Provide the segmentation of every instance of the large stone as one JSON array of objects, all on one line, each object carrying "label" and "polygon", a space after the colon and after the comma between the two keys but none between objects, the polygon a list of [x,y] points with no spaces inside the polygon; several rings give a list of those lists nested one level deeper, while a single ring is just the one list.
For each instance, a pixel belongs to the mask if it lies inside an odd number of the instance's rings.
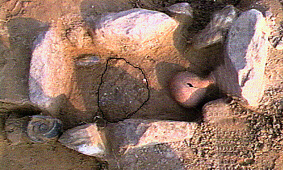
[{"label": "large stone", "polygon": [[[152,120],[132,119],[128,119],[117,123],[108,124],[105,128],[99,128],[96,123],[79,126],[67,131],[60,137],[59,142],[68,147],[86,155],[95,156],[108,161],[110,167],[114,168],[121,167],[126,168],[127,166],[141,168],[142,166],[151,167],[148,163],[156,162],[156,166],[170,166],[165,163],[170,162],[175,165],[180,164],[180,161],[175,152],[168,147],[164,150],[165,154],[161,153],[156,153],[153,147],[157,145],[173,142],[178,142],[191,139],[197,127],[196,123],[183,122],[179,121],[166,121]],[[147,148],[147,152],[155,152],[148,155],[156,155],[148,160],[144,160],[139,166],[135,163],[140,159],[144,159],[147,154],[142,151]],[[161,158],[165,161],[158,162]]]},{"label": "large stone", "polygon": [[197,124],[192,122],[172,121],[149,120],[135,119],[128,119],[119,123],[115,124],[110,124],[108,128],[109,128],[111,138],[116,138],[115,142],[112,143],[112,146],[126,148],[134,148],[141,147],[158,144],[173,142],[181,141],[192,138],[192,137],[197,126]]},{"label": "large stone", "polygon": [[264,90],[264,76],[265,64],[267,59],[268,51],[268,43],[267,39],[268,35],[268,30],[266,22],[261,12],[254,9],[247,11],[242,13],[236,21],[234,21],[229,31],[226,45],[227,55],[233,64],[238,74],[238,83],[241,88],[242,95],[247,101],[250,106],[257,106],[263,94]]},{"label": "large stone", "polygon": [[221,10],[214,13],[210,22],[206,27],[197,34],[195,35],[193,41],[192,39],[194,49],[199,49],[212,45],[216,43],[223,42],[225,35],[226,37],[227,31],[230,27],[233,21],[237,16],[237,10],[234,6],[230,5],[228,5]]},{"label": "large stone", "polygon": [[117,13],[111,13],[100,18],[95,24],[95,30],[94,28],[96,42],[102,46],[107,49],[115,52],[128,51],[142,51],[156,47],[160,43],[159,41],[163,39],[167,36],[174,31],[178,24],[174,19],[165,14],[160,12],[143,9],[132,9],[130,10],[124,11]]},{"label": "large stone", "polygon": [[[54,117],[58,118],[63,121],[63,123],[68,125],[77,124],[78,122],[91,120],[93,113],[87,112],[90,104],[95,103],[94,99],[87,96],[92,94],[89,90],[83,91],[81,86],[80,88],[78,77],[81,77],[76,70],[82,67],[90,67],[88,66],[99,62],[93,54],[94,49],[91,37],[88,35],[81,17],[76,15],[70,15],[60,19],[57,23],[52,23],[49,30],[44,32],[40,35],[37,38],[34,42],[33,50],[31,58],[29,80],[29,97],[31,102],[39,106],[42,110],[47,111]],[[97,68],[93,73],[100,72]],[[89,101],[88,105],[85,101]]]}]

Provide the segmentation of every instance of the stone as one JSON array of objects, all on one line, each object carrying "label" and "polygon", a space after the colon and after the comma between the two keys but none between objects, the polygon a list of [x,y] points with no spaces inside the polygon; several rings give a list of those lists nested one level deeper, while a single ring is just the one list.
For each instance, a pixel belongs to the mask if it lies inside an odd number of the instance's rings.
[{"label": "stone", "polygon": [[35,115],[34,115],[29,118],[32,119],[28,122],[27,129],[27,134],[30,139],[34,142],[45,143],[55,141],[58,139],[59,135],[61,135],[62,131],[62,124],[60,120],[49,116]]},{"label": "stone", "polygon": [[49,143],[54,142],[59,138],[57,137],[61,134],[62,126],[61,121],[55,118],[54,118],[47,116],[37,115],[21,117],[15,113],[13,113],[6,119],[5,126],[6,137],[12,145],[16,145],[28,143]]},{"label": "stone", "polygon": [[237,10],[234,6],[230,5],[229,5],[218,11],[214,13],[210,22],[207,26],[196,35],[194,37],[192,41],[193,43],[193,47],[196,49],[201,49],[216,43],[223,42],[228,30],[233,22],[237,16]]},{"label": "stone", "polygon": [[190,122],[174,121],[152,120],[132,119],[128,119],[114,124],[110,124],[108,128],[111,133],[111,138],[116,138],[112,144],[112,146],[117,146],[113,148],[119,147],[126,148],[139,148],[147,146],[165,143],[181,141],[192,138],[197,125],[198,124]]},{"label": "stone", "polygon": [[176,14],[182,15],[186,15],[184,16],[191,17],[192,19],[193,15],[193,10],[190,5],[189,3],[185,2],[181,3],[177,3],[168,7],[167,8],[168,11],[172,13],[178,15]]},{"label": "stone", "polygon": [[250,106],[257,107],[262,96],[264,91],[264,76],[265,66],[268,54],[268,30],[266,22],[261,12],[252,8],[251,10],[242,13],[237,20],[234,21],[229,31],[227,40],[226,47],[227,56],[231,61],[238,74],[238,84],[241,88],[241,94],[243,98],[247,100],[247,101]]},{"label": "stone", "polygon": [[135,8],[137,9],[133,9],[116,13],[111,13],[106,15],[102,17],[96,21],[94,30],[95,34],[94,38],[98,44],[111,51],[118,52],[125,50],[128,51],[141,51],[155,47],[159,43],[158,39],[166,37],[168,33],[172,32],[178,25],[177,21],[165,14],[160,12],[143,9],[139,9]]},{"label": "stone", "polygon": [[[56,25],[52,27],[47,31],[38,36],[38,37],[34,43],[34,47],[32,55],[30,67],[29,86],[29,95],[31,102],[35,103],[44,108],[48,108],[53,99],[61,95],[69,96],[74,82],[74,78],[75,62],[73,58],[68,54],[70,43],[76,44],[78,46],[83,46],[85,40],[79,36],[80,33],[83,34],[81,30],[83,27],[77,23],[78,26],[68,34],[75,34],[77,38],[71,38],[63,37],[60,26]],[[64,38],[66,38],[71,41],[65,41]]]},{"label": "stone", "polygon": [[[63,135],[59,138],[59,142],[67,147],[75,150],[79,152],[90,156],[94,156],[104,160],[108,161],[110,167],[115,167],[124,166],[118,164],[121,163],[125,165],[130,164],[131,166],[135,165],[128,158],[133,156],[135,157],[130,159],[137,159],[137,157],[143,157],[145,148],[149,148],[147,152],[152,152],[157,145],[173,142],[178,142],[191,139],[198,124],[195,123],[176,121],[149,120],[135,119],[128,119],[115,123],[111,123],[104,127],[100,127],[95,123],[87,124],[70,129],[63,133]],[[172,161],[173,156],[174,158],[173,162],[180,161],[176,155],[168,147],[165,154],[159,153],[155,153],[155,159],[168,159],[168,161]],[[158,165],[162,165],[161,161]]]},{"label": "stone", "polygon": [[[88,35],[81,17],[74,15],[64,17],[58,20],[60,21],[51,24],[49,30],[42,32],[34,42],[30,64],[29,81],[29,98],[31,102],[39,106],[43,111],[47,111],[54,117],[56,117],[62,120],[66,120],[63,113],[73,114],[74,120],[68,120],[68,124],[74,123],[76,121],[85,121],[92,118],[92,114],[88,113],[84,113],[87,107],[83,98],[84,97],[78,84],[76,70],[77,67],[87,67],[95,65],[100,62],[99,57],[93,54],[93,50],[87,50],[92,48],[93,46],[91,37]],[[80,112],[81,117],[78,116]],[[73,110],[75,113],[71,113]],[[59,114],[61,111],[61,117]]]},{"label": "stone", "polygon": [[62,144],[71,149],[73,149],[83,154],[91,156],[94,156],[102,159],[109,154],[109,146],[107,145],[107,141],[105,136],[105,132],[94,123],[92,124],[87,124],[75,127],[75,128],[70,129],[63,133],[63,134],[59,139],[58,141]]}]

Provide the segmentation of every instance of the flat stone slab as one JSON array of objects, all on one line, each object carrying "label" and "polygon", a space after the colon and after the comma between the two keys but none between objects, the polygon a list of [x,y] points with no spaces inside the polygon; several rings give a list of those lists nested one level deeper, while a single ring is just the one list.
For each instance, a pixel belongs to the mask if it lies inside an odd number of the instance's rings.
[{"label": "flat stone slab", "polygon": [[173,142],[182,141],[186,139],[190,139],[193,135],[198,124],[190,122],[174,121],[153,120],[131,119],[127,119],[127,120],[119,122],[116,124],[110,124],[108,128],[109,128],[110,136],[117,139],[112,145],[118,147],[122,147],[126,148],[131,147],[141,147],[158,144],[165,143]]},{"label": "flat stone slab", "polygon": [[[194,132],[197,127],[196,123],[176,121],[143,120],[141,119],[126,119],[126,120],[115,123],[108,124],[105,128],[98,127],[96,123],[79,126],[68,130],[60,137],[59,142],[64,145],[81,153],[92,156],[95,156],[105,160],[109,161],[110,167],[117,167],[121,163],[125,165],[135,166],[132,159],[136,159],[146,154],[142,150],[146,149],[149,152],[154,152],[154,147],[159,144],[188,140],[193,137]],[[173,157],[175,163],[180,161],[175,153],[168,148],[165,155],[155,153],[155,160],[164,159],[172,162]],[[162,165],[163,163],[157,164]],[[127,158],[131,157],[131,159]]]},{"label": "flat stone slab", "polygon": [[258,106],[260,100],[263,94],[264,90],[264,76],[265,64],[267,59],[268,53],[268,30],[267,25],[262,13],[254,9],[250,10],[242,13],[237,20],[234,21],[229,31],[226,46],[227,55],[230,59],[238,74],[238,84],[241,88],[242,92],[242,95],[247,101],[250,106]]}]

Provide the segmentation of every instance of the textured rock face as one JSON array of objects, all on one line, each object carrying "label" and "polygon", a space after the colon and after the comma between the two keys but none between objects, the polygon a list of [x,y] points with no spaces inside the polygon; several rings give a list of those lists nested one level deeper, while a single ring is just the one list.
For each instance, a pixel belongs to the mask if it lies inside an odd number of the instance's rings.
[{"label": "textured rock face", "polygon": [[138,119],[130,119],[123,121],[116,124],[110,124],[109,128],[110,133],[108,136],[110,140],[113,151],[116,156],[114,161],[109,161],[109,169],[116,169],[118,168],[125,169],[185,169],[182,164],[180,157],[175,150],[170,147],[169,143],[176,142],[176,143],[187,140],[189,141],[192,138],[197,127],[197,123],[177,121],[144,120]]},{"label": "textured rock face", "polygon": [[167,15],[160,12],[142,9],[133,9],[117,13],[112,13],[102,17],[96,23],[95,34],[95,38],[97,42],[105,48],[109,50],[119,52],[123,50],[136,50],[140,51],[154,47],[158,44],[158,39],[165,36],[172,31],[178,26],[178,23]]},{"label": "textured rock face", "polygon": [[70,129],[63,133],[63,135],[59,138],[59,142],[71,149],[73,149],[77,151],[86,155],[93,156],[95,156],[101,158],[105,157],[108,152],[109,146],[107,146],[107,142],[105,137],[105,133],[98,128],[96,124],[84,124],[86,125],[79,126],[72,129]]},{"label": "textured rock face", "polygon": [[[68,147],[86,155],[95,156],[109,161],[109,166],[115,169],[120,166],[123,169],[130,165],[139,167],[135,163],[133,163],[145,158],[143,149],[149,148],[150,152],[156,144],[162,144],[172,142],[178,142],[191,139],[197,127],[197,123],[182,122],[176,121],[143,120],[139,119],[129,119],[116,123],[109,124],[104,128],[100,128],[94,123],[76,127],[67,131],[60,137],[59,142]],[[164,166],[164,163],[168,161],[175,165],[180,163],[176,153],[168,147],[165,155],[163,154],[156,154],[156,157],[148,160],[143,160],[144,164],[150,163],[154,160],[158,166]],[[157,161],[164,158],[165,162],[159,162]],[[120,165],[116,165],[118,161]],[[114,161],[112,159],[114,154]]]},{"label": "textured rock face", "polygon": [[115,148],[121,147],[125,148],[132,147],[138,148],[146,146],[165,143],[181,141],[185,139],[191,139],[198,124],[190,122],[174,121],[148,120],[136,119],[127,119],[127,120],[109,125],[109,129],[110,133],[109,137],[117,139],[111,145],[116,147]]},{"label": "textured rock face", "polygon": [[233,169],[237,169],[239,166],[239,164],[243,164],[246,160],[248,162],[252,162],[255,160],[252,158],[246,158],[245,154],[246,155],[250,155],[254,153],[254,149],[249,145],[252,141],[252,137],[245,115],[242,115],[242,113],[236,113],[232,110],[231,105],[233,103],[229,103],[223,99],[218,99],[207,103],[203,106],[202,111],[204,115],[204,121],[209,123],[210,127],[211,127],[210,131],[214,133],[212,138],[211,143],[203,144],[208,148],[212,147],[214,151],[215,157],[215,165],[214,163],[215,169],[227,169],[227,167]]},{"label": "textured rock face", "polygon": [[231,5],[228,5],[221,10],[214,13],[212,18],[209,24],[201,31],[196,35],[192,41],[193,41],[193,45],[195,49],[200,49],[219,42],[223,42],[225,35],[230,27],[233,21],[237,16],[237,12],[235,7]]},{"label": "textured rock face", "polygon": [[233,23],[229,31],[228,38],[226,46],[227,54],[234,66],[238,74],[238,82],[240,87],[242,91],[242,95],[248,102],[249,106],[257,106],[259,101],[263,95],[264,87],[264,82],[263,84],[265,65],[266,61],[268,52],[268,43],[267,39],[268,35],[268,30],[266,24],[265,18],[263,17],[262,13],[254,9],[242,13],[238,19]]},{"label": "textured rock face", "polygon": [[[29,97],[32,103],[36,104],[42,108],[40,109],[46,110],[51,113],[52,116],[62,119],[62,117],[58,117],[61,108],[63,108],[64,112],[77,111],[78,110],[82,112],[86,110],[86,106],[83,99],[83,96],[79,87],[76,74],[76,65],[84,64],[87,61],[91,64],[97,62],[90,56],[86,56],[91,59],[85,61],[83,57],[81,63],[76,60],[82,54],[87,54],[92,52],[87,50],[93,44],[90,36],[86,34],[86,29],[84,29],[80,16],[67,16],[61,19],[58,23],[54,23],[49,30],[41,34],[34,43],[30,66],[29,85]],[[86,119],[92,118],[90,114],[88,115],[84,115]]]},{"label": "textured rock face", "polygon": [[207,122],[212,123],[216,123],[220,124],[223,123],[224,125],[226,120],[227,122],[227,119],[231,119],[232,115],[232,112],[229,106],[226,101],[222,98],[220,99],[214,100],[207,103],[203,106],[202,110],[204,118],[204,121]]},{"label": "textured rock face", "polygon": [[[74,74],[75,66],[74,61],[68,53],[67,47],[62,40],[62,38],[55,28],[50,29],[52,30],[47,31],[41,40],[36,46],[33,52],[31,61],[29,82],[30,98],[31,102],[37,104],[41,107],[46,109],[51,112],[53,112],[51,108],[56,102],[54,102],[60,95],[65,98],[69,98],[72,91],[76,85],[75,83]],[[82,108],[84,104],[79,104],[77,108]]]},{"label": "textured rock face", "polygon": [[[58,80],[53,79],[55,82],[51,81],[54,77],[56,71],[60,75],[60,70],[63,74],[63,72],[72,74],[72,72],[68,71],[65,72],[65,61],[62,61],[64,59],[62,52],[59,52],[60,37],[56,35],[55,29],[47,31],[45,35],[41,35],[37,40],[41,44],[37,44],[33,53],[31,63],[29,87],[30,85],[30,100],[34,103],[40,105],[44,105],[48,101],[50,97],[56,97],[55,88],[59,88],[62,94],[67,93],[61,88],[68,89],[66,85],[71,83],[63,81],[64,77],[60,76],[59,75],[60,79]],[[55,61],[56,58],[61,61]],[[53,52],[58,51],[55,53]],[[46,64],[49,63],[49,65]],[[66,80],[69,81],[71,80]]]}]

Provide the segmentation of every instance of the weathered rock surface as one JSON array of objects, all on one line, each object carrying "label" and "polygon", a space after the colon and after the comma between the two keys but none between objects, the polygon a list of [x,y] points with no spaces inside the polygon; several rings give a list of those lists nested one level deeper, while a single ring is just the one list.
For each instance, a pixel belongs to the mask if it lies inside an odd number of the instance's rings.
[{"label": "weathered rock surface", "polygon": [[213,168],[220,169],[228,169],[226,168],[237,169],[241,165],[248,166],[254,162],[253,156],[254,152],[253,148],[250,145],[252,139],[252,135],[250,135],[250,130],[245,116],[240,115],[236,115],[231,109],[230,105],[223,99],[219,99],[207,103],[203,107],[204,121],[210,125],[210,129],[213,133],[213,137],[211,137],[210,142],[203,146],[207,148],[213,147],[212,148],[214,155],[212,159],[214,159]]},{"label": "weathered rock surface", "polygon": [[[60,32],[61,26],[56,25],[48,31],[41,34],[34,43],[34,48],[31,61],[30,68],[29,87],[30,95],[30,99],[33,103],[37,104],[42,107],[48,108],[53,99],[60,95],[64,95],[69,98],[72,89],[76,84],[74,77],[75,64],[74,61],[75,61],[70,54],[71,49],[69,48],[72,42],[78,46],[83,46],[87,42],[83,42],[91,39],[84,39],[83,36],[79,36],[80,32],[81,34],[85,31],[81,31],[82,27],[82,23],[78,23],[77,28],[70,31],[69,35],[75,34],[69,38],[61,35],[64,32]],[[65,38],[71,41],[63,40]],[[83,107],[81,103],[79,107]],[[77,37],[76,39],[73,37]]]},{"label": "weathered rock surface", "polygon": [[126,148],[141,147],[158,144],[165,143],[181,141],[185,139],[190,139],[193,135],[197,125],[196,123],[192,123],[179,121],[164,121],[152,120],[132,119],[128,119],[122,122],[114,123],[109,125],[110,136],[117,139],[112,144],[113,148],[121,147]]},{"label": "weathered rock surface", "polygon": [[156,46],[163,37],[165,37],[178,26],[177,22],[166,14],[160,12],[143,9],[133,9],[129,10],[116,13],[112,13],[104,16],[96,22],[94,31],[96,41],[102,46],[107,49],[115,52],[128,51],[142,51],[156,47]]},{"label": "weathered rock surface", "polygon": [[[87,109],[87,105],[84,101],[84,94],[78,84],[77,74],[76,69],[79,67],[93,65],[99,62],[99,57],[94,57],[92,47],[93,49],[92,38],[87,33],[82,20],[80,16],[72,15],[60,19],[57,23],[53,23],[49,30],[43,33],[35,40],[30,64],[29,87],[29,95],[30,101],[39,106],[44,110],[46,110],[54,117],[64,120],[70,124],[81,121],[85,121],[93,116],[92,113],[85,113]],[[72,116],[74,120],[67,119],[64,115],[66,113]],[[63,114],[59,115],[59,111]],[[77,113],[81,113],[79,117]]]},{"label": "weathered rock surface", "polygon": [[[101,158],[109,161],[110,167],[117,167],[117,164],[122,167],[126,167],[128,165],[134,166],[133,161],[138,161],[145,153],[140,151],[148,147],[153,147],[158,144],[183,141],[183,140],[192,138],[197,125],[196,123],[172,121],[142,120],[140,119],[129,119],[116,123],[109,124],[104,128],[98,128],[96,124],[86,124],[69,130],[64,133],[59,140],[62,144],[68,147],[84,154]],[[164,159],[164,162],[155,162],[161,166],[167,159],[171,161],[174,156],[173,162],[180,161],[173,151],[168,151],[167,157],[162,154],[155,154],[154,160]],[[148,150],[152,152],[152,148]],[[149,163],[145,161],[143,164]],[[133,157],[130,155],[136,155]],[[131,157],[131,159],[127,158]]]},{"label": "weathered rock surface", "polygon": [[254,9],[247,11],[242,13],[236,21],[234,21],[229,31],[226,46],[227,55],[230,59],[234,66],[238,74],[238,84],[241,88],[242,92],[242,95],[247,101],[250,106],[257,106],[263,94],[264,88],[264,76],[265,64],[267,59],[268,51],[268,43],[267,39],[268,35],[268,31],[265,19],[262,14],[262,13]]},{"label": "weathered rock surface", "polygon": [[193,10],[190,5],[189,3],[185,2],[181,3],[177,3],[166,8],[167,10],[173,14],[178,15],[183,15],[187,17],[191,17],[192,19],[193,15]]},{"label": "weathered rock surface", "polygon": [[[148,88],[146,85],[147,81],[145,75],[141,70],[126,62],[126,60],[118,59],[111,59],[113,60],[108,60],[108,64],[107,69],[104,73],[102,79],[102,83],[99,88],[99,104],[100,110],[104,116],[104,118],[111,122],[125,119],[130,115],[140,110],[141,107],[146,103],[149,98],[150,93]],[[118,64],[119,68],[115,67],[110,67]],[[127,74],[129,71],[132,75]]]},{"label": "weathered rock surface", "polygon": [[224,42],[224,37],[226,36],[227,32],[235,18],[237,17],[237,11],[235,7],[231,5],[228,5],[221,10],[214,13],[210,22],[207,26],[196,35],[193,39],[193,44],[194,48],[199,49],[203,48],[216,43],[220,42]]},{"label": "weathered rock surface", "polygon": [[107,143],[107,140],[105,136],[105,132],[101,128],[100,130],[96,124],[85,124],[87,125],[78,126],[72,129],[70,129],[63,133],[63,135],[59,138],[59,142],[71,149],[73,149],[77,151],[86,155],[100,157],[98,158],[103,158],[108,155],[109,155],[109,149],[110,149]]},{"label": "weathered rock surface", "polygon": [[232,117],[232,112],[230,108],[228,103],[224,100],[226,99],[216,99],[218,100],[214,100],[207,103],[203,106],[202,110],[204,118],[204,121],[210,123],[217,123],[222,122],[223,124],[223,120],[225,120]]},{"label": "weathered rock surface", "polygon": [[49,116],[35,115],[33,115],[28,123],[27,128],[27,134],[30,139],[34,142],[45,143],[55,141],[58,139],[59,135],[61,135],[62,131],[62,124],[60,120]]}]

